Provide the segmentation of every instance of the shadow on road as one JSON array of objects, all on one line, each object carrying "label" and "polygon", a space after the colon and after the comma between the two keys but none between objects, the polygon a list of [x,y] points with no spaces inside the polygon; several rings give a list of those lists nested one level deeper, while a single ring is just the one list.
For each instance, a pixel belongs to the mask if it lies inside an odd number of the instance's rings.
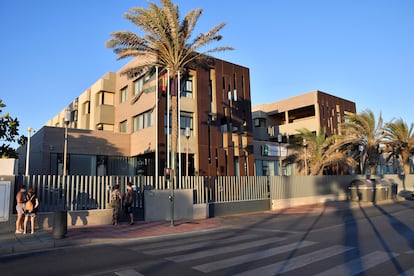
[{"label": "shadow on road", "polygon": [[[376,236],[380,242],[385,251],[388,255],[396,270],[400,274],[404,272],[404,270],[398,262],[394,255],[393,254],[386,241],[381,235],[377,228],[366,212],[362,206],[360,206],[360,209],[364,216],[364,217],[371,227]],[[374,206],[384,214],[388,215],[389,219],[396,220],[396,219],[379,206],[377,204],[373,203]]]}]

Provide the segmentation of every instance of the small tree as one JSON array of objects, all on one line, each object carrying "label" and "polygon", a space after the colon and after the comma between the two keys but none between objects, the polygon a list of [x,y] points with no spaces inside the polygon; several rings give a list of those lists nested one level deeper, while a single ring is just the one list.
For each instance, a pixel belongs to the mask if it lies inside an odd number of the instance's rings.
[{"label": "small tree", "polygon": [[387,123],[384,128],[384,143],[387,147],[385,148],[390,149],[390,153],[389,158],[396,157],[398,158],[400,156],[402,160],[402,164],[404,173],[406,174],[410,173],[410,154],[414,149],[414,124],[412,123],[409,125],[401,119]]},{"label": "small tree", "polygon": [[25,143],[26,138],[24,136],[18,137],[18,133],[19,121],[15,118],[11,117],[9,113],[2,115],[2,109],[7,106],[5,105],[0,98],[0,143],[1,141],[0,148],[0,158],[18,158],[16,150],[11,147],[11,143],[17,142],[21,145]]},{"label": "small tree", "polygon": [[[342,138],[336,135],[326,136],[326,130],[322,129],[317,135],[306,128],[298,130],[296,149],[292,155],[287,157],[297,163],[299,167],[299,170],[308,169],[304,167],[309,167],[310,175],[322,175],[327,168],[338,173],[343,173],[348,168],[354,166],[355,161],[349,156],[340,151],[338,141]],[[304,146],[302,140],[306,138],[306,157],[301,149]],[[307,166],[304,165],[306,161]]]},{"label": "small tree", "polygon": [[384,131],[382,114],[380,114],[377,121],[374,114],[371,110],[367,109],[358,114],[355,114],[348,116],[346,122],[341,124],[343,138],[341,147],[349,149],[353,155],[359,159],[362,168],[362,172],[365,172],[369,167],[372,176],[376,173],[376,168],[381,154],[380,147],[383,142],[384,135]]}]

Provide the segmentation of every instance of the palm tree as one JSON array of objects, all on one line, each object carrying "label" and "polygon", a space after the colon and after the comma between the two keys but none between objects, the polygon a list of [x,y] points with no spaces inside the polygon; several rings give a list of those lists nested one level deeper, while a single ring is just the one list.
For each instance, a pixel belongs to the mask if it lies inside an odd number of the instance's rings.
[{"label": "palm tree", "polygon": [[[123,71],[124,74],[134,74],[148,70],[152,70],[156,67],[163,69],[167,69],[172,79],[176,80],[184,70],[193,63],[206,62],[210,53],[233,49],[230,47],[218,47],[198,53],[201,50],[208,44],[214,41],[220,41],[222,36],[217,33],[227,24],[220,23],[208,31],[197,36],[191,41],[191,37],[197,22],[202,13],[202,9],[197,9],[189,11],[181,21],[178,6],[172,3],[171,0],[161,0],[161,7],[151,2],[148,9],[135,7],[130,9],[129,13],[125,13],[125,18],[131,21],[139,29],[144,31],[145,35],[141,36],[133,32],[127,31],[112,32],[112,38],[107,42],[106,47],[113,48],[119,59],[131,57],[138,57],[134,66]],[[175,160],[175,156],[177,147],[178,129],[177,98],[177,94],[172,93],[171,100],[172,127],[171,144],[171,166],[175,172],[176,167]]]},{"label": "palm tree", "polygon": [[414,125],[412,122],[409,127],[401,118],[397,120],[387,123],[384,128],[384,143],[387,147],[385,148],[390,148],[390,153],[389,158],[401,156],[404,174],[408,174],[410,171],[410,154],[414,149],[414,132],[413,134]]},{"label": "palm tree", "polygon": [[309,167],[311,175],[322,175],[325,169],[336,167],[338,172],[343,171],[349,166],[353,166],[355,162],[353,158],[349,157],[338,150],[337,141],[342,137],[335,135],[326,137],[326,130],[322,129],[317,135],[305,128],[296,130],[300,133],[296,136],[300,137],[300,141],[306,138],[306,157],[304,154],[300,154],[299,148],[304,146],[298,139],[297,149],[289,159],[293,158],[295,162],[299,164],[299,169],[305,168],[305,159]]},{"label": "palm tree", "polygon": [[383,142],[384,134],[382,113],[381,112],[377,121],[374,114],[371,110],[367,109],[361,112],[361,113],[348,116],[345,122],[341,124],[343,138],[341,142],[342,148],[348,148],[354,156],[359,159],[363,173],[369,167],[371,171],[371,175],[375,174],[380,155],[380,146]]}]

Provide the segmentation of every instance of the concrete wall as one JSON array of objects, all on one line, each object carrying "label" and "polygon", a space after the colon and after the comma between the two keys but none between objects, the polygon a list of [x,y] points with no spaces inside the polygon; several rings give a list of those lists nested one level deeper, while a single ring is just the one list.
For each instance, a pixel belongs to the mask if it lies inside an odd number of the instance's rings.
[{"label": "concrete wall", "polygon": [[[68,212],[67,217],[67,226],[69,227],[73,226],[96,225],[110,225],[112,222],[112,209],[106,209],[102,210],[98,210],[78,211]],[[35,222],[35,231],[42,229],[42,230],[53,229],[53,222],[55,214],[54,212],[42,212],[37,215]],[[8,222],[0,222],[0,233],[15,232],[15,223],[17,216],[16,214],[12,214]]]},{"label": "concrete wall", "polygon": [[[328,202],[348,199],[348,186],[352,180],[366,178],[362,176],[329,176],[307,177],[274,177],[268,178],[272,197],[256,200],[246,200],[223,202],[212,202],[201,204],[193,204],[193,189],[175,190],[174,211],[174,220],[201,219],[212,217],[280,209],[302,205]],[[144,190],[144,197],[145,221],[151,221],[170,220],[170,190]],[[112,209],[98,210],[74,211],[68,213],[67,220],[68,226],[111,224],[112,214]],[[0,184],[4,183],[10,186],[10,190],[3,193],[9,193],[1,200],[4,210],[9,209],[9,216],[5,215],[0,223],[0,233],[14,231],[16,216],[14,210],[15,176],[0,176]],[[401,176],[395,175],[387,175],[383,177],[398,185],[397,193],[406,193],[410,196],[406,199],[411,200],[411,193],[414,189],[414,175]],[[40,213],[36,221],[36,227],[45,229],[53,227],[53,212]],[[371,178],[380,178],[378,175]]]},{"label": "concrete wall", "polygon": [[15,175],[17,174],[18,162],[20,160],[16,159],[1,159],[0,157],[0,175]]},{"label": "concrete wall", "polygon": [[268,199],[265,200],[243,201],[212,203],[209,204],[209,214],[208,212],[209,217],[213,217],[230,215],[248,213],[266,211],[270,209],[270,202]]},{"label": "concrete wall", "polygon": [[15,183],[14,176],[0,176],[0,217],[1,215],[0,222],[0,233],[2,233],[15,230],[15,219],[12,218],[13,211],[15,207],[14,206],[14,193]]},{"label": "concrete wall", "polygon": [[11,181],[8,181],[0,180],[0,222],[8,221],[11,207],[10,205],[11,199],[10,197],[11,193],[10,194],[11,188]]},{"label": "concrete wall", "polygon": [[[94,225],[112,224],[112,209],[105,209],[103,210],[92,210],[76,211],[72,211],[68,212],[67,217],[67,227],[73,226]],[[40,213],[38,217],[36,218],[38,227],[45,229],[53,227],[53,221],[55,213],[53,212],[48,212],[44,213]]]}]

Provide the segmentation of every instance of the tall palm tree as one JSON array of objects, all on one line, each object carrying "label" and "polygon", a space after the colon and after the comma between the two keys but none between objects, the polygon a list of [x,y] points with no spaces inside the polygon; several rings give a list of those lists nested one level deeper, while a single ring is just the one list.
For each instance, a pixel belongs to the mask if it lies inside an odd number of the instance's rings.
[{"label": "tall palm tree", "polygon": [[[136,7],[130,9],[129,13],[124,14],[125,18],[135,24],[137,28],[143,31],[146,35],[142,36],[130,31],[120,31],[112,33],[112,37],[106,44],[108,48],[113,48],[119,59],[131,57],[138,57],[134,66],[123,71],[124,74],[133,74],[158,67],[162,69],[168,69],[170,75],[173,80],[177,80],[178,76],[189,66],[195,62],[203,62],[208,59],[207,55],[211,53],[233,49],[230,47],[218,47],[203,51],[204,47],[214,41],[220,41],[222,36],[217,33],[227,24],[220,23],[205,33],[201,33],[193,39],[191,36],[198,20],[202,13],[202,9],[197,9],[189,11],[181,21],[178,6],[172,3],[171,0],[161,0],[161,6],[149,2],[149,9]],[[177,94],[172,92],[171,99],[172,129],[171,140],[171,165],[174,170],[176,169],[175,157],[177,146],[178,131]]]},{"label": "tall palm tree", "polygon": [[412,122],[408,127],[407,123],[401,119],[387,123],[384,128],[384,144],[390,149],[390,153],[389,158],[393,157],[397,157],[401,156],[404,174],[408,174],[410,171],[410,152],[414,150],[414,135],[413,131],[414,129],[414,125]]},{"label": "tall palm tree", "polygon": [[383,120],[381,112],[377,121],[374,114],[371,110],[367,109],[361,112],[361,113],[348,116],[345,122],[341,124],[342,134],[344,138],[341,142],[343,147],[347,147],[352,152],[354,156],[359,156],[363,173],[369,167],[371,171],[371,175],[375,174],[380,155],[380,146],[383,142],[384,135]]},{"label": "tall palm tree", "polygon": [[[302,129],[298,129],[299,134],[297,135],[300,139],[297,144],[297,149],[289,159],[293,158],[294,162],[298,163],[300,169],[305,168],[305,159],[311,175],[322,175],[326,168],[332,168],[336,167],[338,172],[341,171],[343,172],[347,167],[354,166],[354,159],[348,156],[339,151],[337,146],[340,136],[334,135],[326,137],[326,129],[323,129],[316,135],[308,129],[304,128]],[[304,156],[299,148],[304,146],[301,141],[306,138],[306,156]]]}]

